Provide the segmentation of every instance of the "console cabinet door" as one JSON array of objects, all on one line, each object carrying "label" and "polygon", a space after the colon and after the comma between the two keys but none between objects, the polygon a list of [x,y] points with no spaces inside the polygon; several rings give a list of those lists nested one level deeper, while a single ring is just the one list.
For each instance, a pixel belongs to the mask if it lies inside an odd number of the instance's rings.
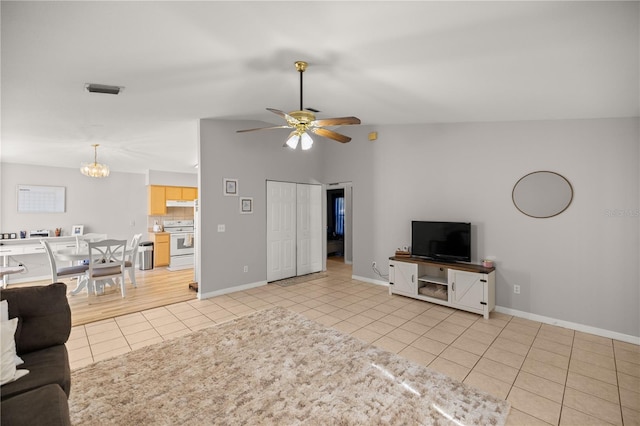
[{"label": "console cabinet door", "polygon": [[418,265],[414,263],[390,261],[389,276],[390,292],[411,295],[417,295]]},{"label": "console cabinet door", "polygon": [[449,285],[452,290],[451,295],[451,302],[452,306],[467,310],[471,309],[476,312],[480,313],[484,311],[486,306],[485,301],[486,274],[484,274],[448,269],[448,277]]}]

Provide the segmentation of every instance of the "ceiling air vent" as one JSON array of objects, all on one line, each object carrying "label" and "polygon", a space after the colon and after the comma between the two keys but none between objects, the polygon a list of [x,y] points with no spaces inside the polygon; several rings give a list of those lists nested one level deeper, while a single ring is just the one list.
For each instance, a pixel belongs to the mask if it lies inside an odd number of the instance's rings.
[{"label": "ceiling air vent", "polygon": [[93,93],[97,93],[118,95],[125,87],[100,84],[85,83],[85,88],[88,92]]}]

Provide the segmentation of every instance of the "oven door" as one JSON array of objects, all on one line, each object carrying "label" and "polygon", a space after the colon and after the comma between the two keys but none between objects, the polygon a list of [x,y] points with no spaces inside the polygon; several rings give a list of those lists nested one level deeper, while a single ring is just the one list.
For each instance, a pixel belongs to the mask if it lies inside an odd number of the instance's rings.
[{"label": "oven door", "polygon": [[171,257],[175,256],[188,255],[193,254],[195,245],[194,236],[194,232],[188,232],[186,233],[174,233],[170,235],[170,253]]}]

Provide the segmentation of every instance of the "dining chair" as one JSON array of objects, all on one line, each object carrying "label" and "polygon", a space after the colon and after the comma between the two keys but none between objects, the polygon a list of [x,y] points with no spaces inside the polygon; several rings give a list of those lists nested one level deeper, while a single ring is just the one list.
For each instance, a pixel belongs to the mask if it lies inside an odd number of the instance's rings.
[{"label": "dining chair", "polygon": [[100,241],[89,241],[88,244],[90,260],[86,274],[88,281],[88,291],[90,295],[94,295],[98,284],[107,280],[119,278],[122,297],[126,296],[125,275],[125,266],[126,240],[120,240],[109,239]]},{"label": "dining chair", "polygon": [[133,287],[137,287],[135,279],[135,265],[137,257],[138,252],[138,248],[142,234],[140,233],[134,235],[132,239],[131,246],[131,250],[127,252],[125,260],[125,270],[127,270],[129,274],[130,280],[133,286]]},{"label": "dining chair", "polygon": [[89,267],[88,265],[75,265],[67,267],[58,268],[56,262],[53,252],[48,242],[44,240],[41,240],[40,243],[44,247],[45,251],[48,256],[51,269],[51,282],[54,283],[58,282],[59,279],[64,278],[80,277],[84,276],[87,271]]}]

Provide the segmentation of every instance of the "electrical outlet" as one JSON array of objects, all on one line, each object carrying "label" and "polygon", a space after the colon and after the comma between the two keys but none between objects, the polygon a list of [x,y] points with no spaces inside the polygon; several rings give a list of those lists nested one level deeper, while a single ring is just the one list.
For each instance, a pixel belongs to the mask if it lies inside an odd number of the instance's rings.
[{"label": "electrical outlet", "polygon": [[248,272],[248,267],[246,264],[243,268],[243,272],[246,272],[244,273]]},{"label": "electrical outlet", "polygon": [[513,289],[515,294],[520,294],[520,285],[514,285],[514,289]]},{"label": "electrical outlet", "polygon": [[223,224],[218,224],[217,229],[218,232],[225,232],[225,225]]},{"label": "electrical outlet", "polygon": [[375,261],[373,261],[372,264],[372,268],[376,268],[376,266],[377,266]]}]

